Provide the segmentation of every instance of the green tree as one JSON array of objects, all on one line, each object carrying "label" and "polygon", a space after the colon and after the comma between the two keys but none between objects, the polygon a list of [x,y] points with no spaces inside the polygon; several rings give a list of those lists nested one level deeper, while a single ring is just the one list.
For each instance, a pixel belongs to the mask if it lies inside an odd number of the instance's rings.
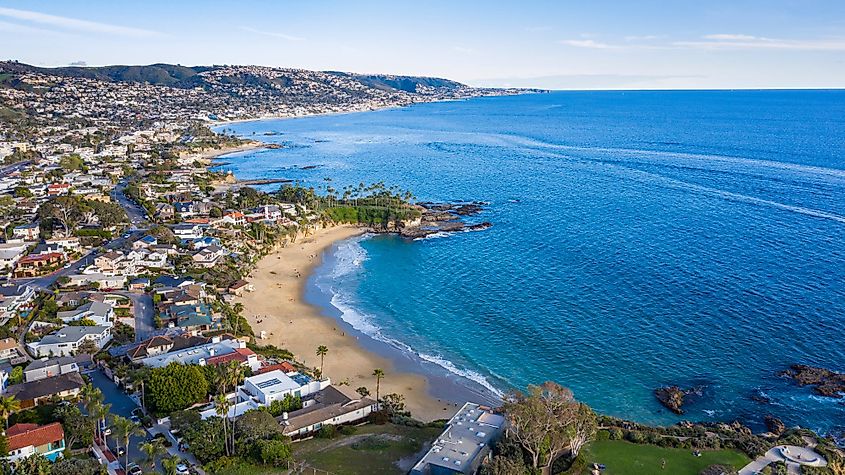
[{"label": "green tree", "polygon": [[144,465],[151,470],[155,470],[155,461],[159,457],[167,452],[161,439],[152,439],[151,441],[140,444],[139,448],[144,455]]},{"label": "green tree", "polygon": [[187,444],[190,451],[202,464],[218,458],[224,455],[226,437],[223,431],[222,419],[218,417],[212,417],[205,420],[202,420],[186,429],[184,433],[184,439]]},{"label": "green tree", "polygon": [[19,460],[15,466],[15,470],[14,471],[15,475],[50,475],[52,465],[48,459],[42,455],[38,454],[35,454]]},{"label": "green tree", "polygon": [[162,466],[166,475],[176,475],[177,471],[177,467],[181,462],[181,458],[176,455],[162,459]]},{"label": "green tree", "polygon": [[90,458],[86,459],[76,458],[64,458],[53,463],[50,473],[50,475],[105,475],[108,473],[105,465],[101,465],[97,460]]},{"label": "green tree", "polygon": [[283,434],[283,429],[273,416],[267,410],[253,410],[247,412],[239,418],[239,422],[238,437],[239,445],[243,442],[252,442],[256,440],[266,439],[270,439]]},{"label": "green tree", "polygon": [[183,365],[176,363],[172,363],[165,368],[155,368],[150,371],[145,388],[145,407],[156,415],[163,416],[177,410],[181,410],[205,399],[208,394],[209,385],[202,369],[196,365]]},{"label": "green tree", "polygon": [[316,351],[316,355],[320,357],[321,361],[320,368],[320,375],[324,375],[323,369],[324,365],[324,358],[327,354],[328,353],[328,349],[325,345],[321,345],[317,347]]},{"label": "green tree", "polygon": [[373,371],[372,376],[376,377],[376,400],[377,404],[380,400],[379,398],[380,390],[380,383],[381,379],[385,376],[385,372],[381,369],[377,368]]},{"label": "green tree", "polygon": [[113,432],[118,441],[118,447],[122,446],[125,450],[124,468],[128,466],[129,454],[128,446],[132,436],[141,436],[145,434],[145,432],[141,426],[124,417],[115,415],[112,419]]},{"label": "green tree", "polygon": [[9,426],[8,420],[11,414],[20,410],[20,402],[13,396],[0,396],[0,417],[2,417],[4,421],[7,430]]},{"label": "green tree", "polygon": [[77,405],[69,404],[68,405],[58,406],[54,409],[53,416],[60,421],[63,427],[65,435],[66,446],[71,449],[75,447],[89,447],[93,442],[93,435],[95,428],[95,420],[93,417],[85,416]]},{"label": "green tree", "polygon": [[274,466],[280,466],[291,459],[291,450],[290,446],[286,441],[280,440],[260,440],[255,443],[256,450],[258,459],[264,464],[270,464]]},{"label": "green tree", "polygon": [[225,440],[224,445],[225,451],[227,456],[230,455],[230,452],[227,434],[228,414],[231,404],[225,394],[218,394],[214,399],[215,413],[222,419],[223,429],[223,435]]},{"label": "green tree", "polygon": [[18,384],[23,382],[24,377],[23,370],[23,366],[15,366],[10,374],[9,381],[8,381],[10,385]]}]

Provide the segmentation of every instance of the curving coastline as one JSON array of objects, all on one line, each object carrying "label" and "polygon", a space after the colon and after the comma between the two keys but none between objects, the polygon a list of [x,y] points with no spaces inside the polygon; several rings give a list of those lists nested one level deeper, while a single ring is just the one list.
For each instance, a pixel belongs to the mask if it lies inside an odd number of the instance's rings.
[{"label": "curving coastline", "polygon": [[364,385],[374,394],[376,382],[372,370],[379,367],[387,373],[380,386],[380,394],[399,393],[406,397],[406,405],[415,417],[426,421],[450,417],[456,409],[454,402],[431,396],[428,377],[398,368],[394,361],[366,347],[359,334],[347,331],[334,318],[325,315],[316,307],[306,302],[305,295],[309,276],[320,262],[323,254],[336,243],[363,234],[364,230],[356,226],[345,225],[321,229],[306,237],[300,236],[297,241],[266,256],[259,262],[249,279],[255,290],[236,299],[244,305],[244,314],[258,336],[264,330],[267,338],[258,343],[275,345],[292,351],[299,360],[310,366],[317,366],[320,362],[314,353],[319,344],[330,348],[325,360],[325,373],[335,384],[348,383],[353,389]]}]

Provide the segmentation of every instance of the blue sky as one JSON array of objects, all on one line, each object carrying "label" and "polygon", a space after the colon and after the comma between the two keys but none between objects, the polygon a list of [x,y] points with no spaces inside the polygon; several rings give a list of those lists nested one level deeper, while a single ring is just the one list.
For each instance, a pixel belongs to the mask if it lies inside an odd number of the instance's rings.
[{"label": "blue sky", "polygon": [[503,86],[531,86],[562,89],[669,88],[845,87],[845,0],[556,1],[340,1],[304,0],[250,1],[145,1],[0,0],[0,57],[49,66],[83,63],[88,65],[170,63],[186,64],[254,64],[313,69],[441,76],[476,85]]}]

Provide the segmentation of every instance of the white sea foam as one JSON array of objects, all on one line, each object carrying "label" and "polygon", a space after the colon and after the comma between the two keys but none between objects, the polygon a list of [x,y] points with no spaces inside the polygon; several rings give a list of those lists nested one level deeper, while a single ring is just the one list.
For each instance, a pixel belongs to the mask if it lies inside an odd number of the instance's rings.
[{"label": "white sea foam", "polygon": [[357,271],[361,270],[363,262],[367,260],[366,250],[360,244],[362,240],[371,237],[366,235],[359,238],[349,240],[338,245],[334,254],[335,264],[328,275],[332,281],[326,285],[317,284],[323,292],[331,295],[330,304],[340,312],[340,318],[358,331],[376,340],[386,343],[399,350],[414,355],[423,360],[436,365],[454,374],[472,381],[480,385],[499,397],[503,396],[502,392],[493,386],[487,378],[479,372],[469,369],[462,369],[458,367],[451,361],[441,356],[428,354],[416,351],[406,344],[398,340],[384,335],[375,322],[375,316],[359,310],[354,297],[332,284],[338,278],[348,277]]},{"label": "white sea foam", "polygon": [[414,239],[414,241],[418,241],[425,240],[442,238],[447,237],[451,235],[451,233],[447,232],[440,231],[435,233],[420,237]]}]

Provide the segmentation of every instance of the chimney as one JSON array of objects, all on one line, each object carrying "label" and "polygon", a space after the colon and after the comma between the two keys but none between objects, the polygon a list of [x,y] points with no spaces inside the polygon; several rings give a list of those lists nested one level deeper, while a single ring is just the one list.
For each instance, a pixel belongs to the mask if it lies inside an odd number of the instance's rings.
[{"label": "chimney", "polygon": [[286,421],[289,419],[289,413],[286,411],[282,413],[282,418],[285,422]]},{"label": "chimney", "polygon": [[216,348],[212,347],[210,348],[209,349],[209,353],[211,357],[215,356],[215,349]]}]

